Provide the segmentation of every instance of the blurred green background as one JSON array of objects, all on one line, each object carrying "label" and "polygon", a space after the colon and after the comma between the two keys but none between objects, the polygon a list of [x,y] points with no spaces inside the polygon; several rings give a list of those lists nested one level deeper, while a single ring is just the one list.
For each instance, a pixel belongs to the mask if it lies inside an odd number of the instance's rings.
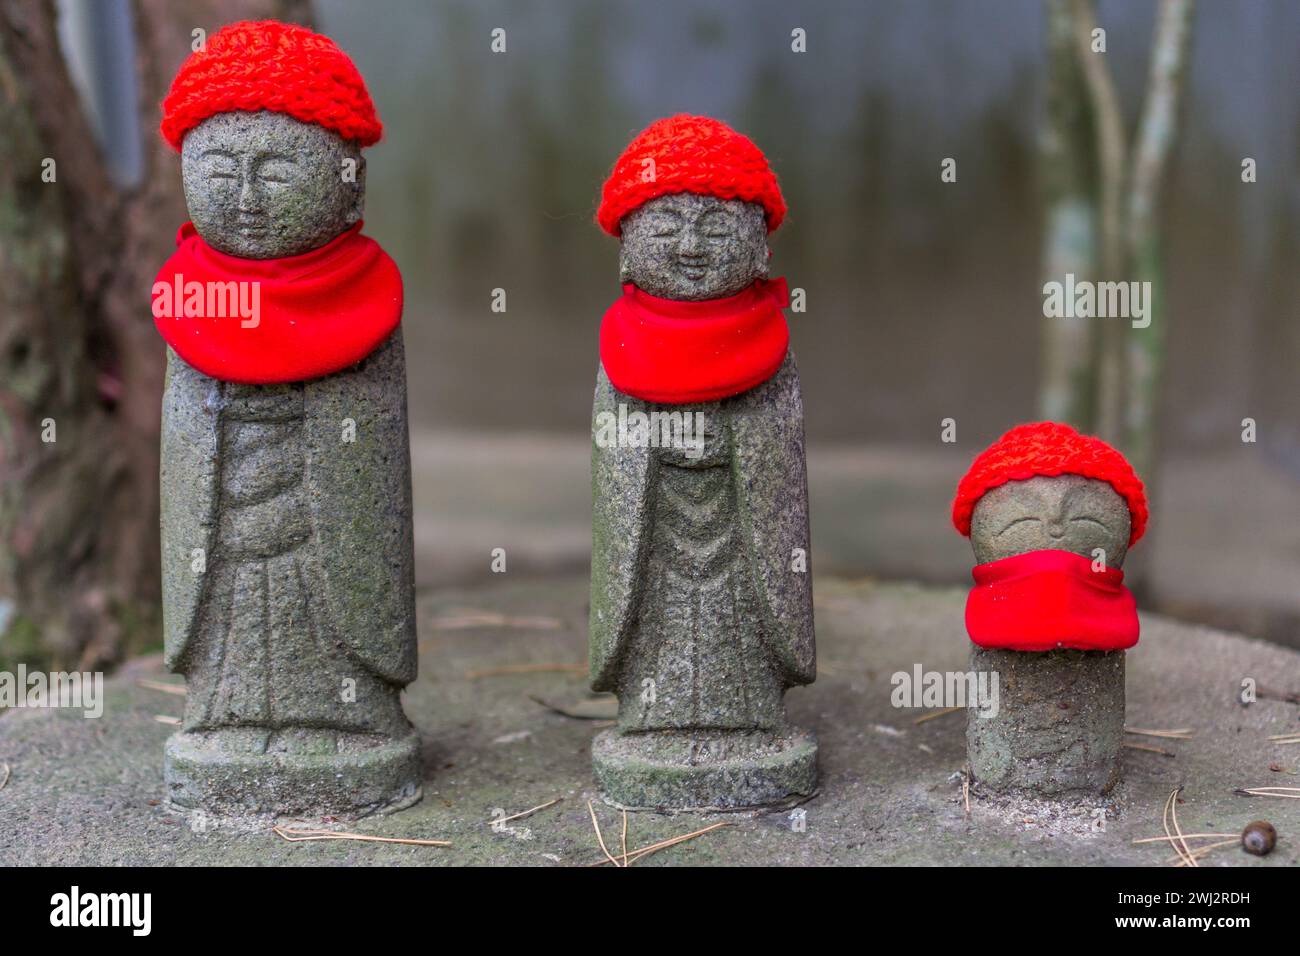
[{"label": "blurred green background", "polygon": [[[1036,417],[1042,330],[1043,205],[1037,156],[1047,54],[1044,6],[1035,0],[891,2],[396,2],[374,5],[318,0],[318,21],[360,64],[387,126],[386,140],[370,152],[368,229],[391,249],[405,272],[412,418],[429,468],[417,470],[424,580],[487,579],[487,548],[509,543],[530,569],[586,560],[586,440],[599,317],[617,290],[617,245],[591,222],[601,181],[628,139],[654,118],[681,110],[719,116],[754,137],[777,171],[792,214],[774,238],[774,270],[808,292],[808,312],[791,317],[806,404],[818,568],[964,582],[972,559],[947,522],[947,502],[970,457],[1012,424]],[[1300,326],[1297,303],[1300,238],[1300,5],[1205,0],[1197,6],[1182,127],[1165,186],[1168,357],[1159,413],[1162,466],[1151,534],[1131,559],[1153,607],[1300,644]],[[1155,3],[1103,2],[1097,7],[1130,128],[1142,103]],[[940,443],[940,420],[957,419],[957,446]],[[1259,443],[1241,443],[1241,419],[1257,419]],[[957,183],[940,183],[942,158],[957,159]],[[1257,160],[1258,183],[1241,183],[1242,158]],[[790,30],[807,30],[807,53],[791,53]],[[492,289],[507,290],[508,312],[489,310]],[[505,29],[507,52],[491,53],[490,32]]]},{"label": "blurred green background", "polygon": [[[1062,171],[1098,165],[1095,147],[1048,151],[1059,119],[1061,65],[1095,62],[1050,53],[1049,28],[1065,10],[1095,9],[1130,144],[1139,124],[1157,19],[1159,0],[824,0],[820,2],[635,0],[0,0],[0,151],[0,274],[0,660],[111,661],[158,644],[158,429],[164,348],[143,303],[185,213],[177,158],[157,137],[158,104],[199,30],[266,15],[315,24],[355,58],[387,129],[368,155],[367,230],[391,252],[404,272],[418,584],[493,584],[492,550],[505,548],[510,575],[582,574],[590,559],[589,420],[601,314],[617,293],[617,244],[592,221],[600,186],[626,142],[653,119],[679,111],[716,115],[751,135],[777,170],[791,213],[773,239],[773,271],[806,292],[807,311],[789,315],[805,396],[815,572],[968,585],[973,556],[949,523],[950,496],[973,456],[1013,424],[1041,417],[1048,342],[1063,342],[1062,325],[1043,318],[1046,251]],[[1159,198],[1165,354],[1153,425],[1122,450],[1153,455],[1150,529],[1124,566],[1144,608],[1300,646],[1300,40],[1300,5],[1291,0],[1201,0],[1195,6],[1181,115]],[[42,160],[58,156],[58,183],[39,181]],[[46,417],[59,420],[58,444],[41,439]],[[957,181],[941,181],[941,163],[956,160]],[[1241,441],[1245,418],[1255,420],[1258,441]],[[1257,182],[1241,181],[1245,158],[1256,162]],[[956,421],[956,442],[942,441],[943,420]],[[791,50],[794,29],[805,31],[806,53]],[[506,291],[506,312],[491,310],[495,289]],[[505,52],[492,52],[493,31],[504,30]],[[1083,205],[1096,205],[1095,171]],[[1140,342],[1120,319],[1121,341]]]},{"label": "blurred green background", "polygon": [[[754,137],[777,170],[792,213],[774,239],[774,268],[809,293],[809,312],[793,319],[812,437],[827,440],[933,442],[942,416],[958,417],[963,440],[982,441],[1034,413],[1041,308],[1041,214],[1034,166],[1045,54],[1043,6],[1036,0],[787,3],[777,2],[388,2],[374,5],[317,0],[318,20],[360,64],[388,129],[385,141],[370,152],[368,226],[396,255],[409,285],[413,417],[420,424],[567,431],[587,416],[599,316],[617,290],[616,245],[590,221],[603,176],[632,135],[654,118],[681,110],[719,116]],[[1170,448],[1232,447],[1247,413],[1262,421],[1262,444],[1300,469],[1295,265],[1300,237],[1300,67],[1300,5],[1207,0],[1197,7],[1188,98],[1167,189],[1171,325],[1164,430]],[[1154,4],[1099,4],[1130,124],[1141,102]],[[1259,162],[1259,182],[1241,184],[1240,161],[1248,155]],[[957,159],[958,183],[940,183],[940,160]],[[790,52],[790,29],[808,31],[808,53]],[[508,313],[489,311],[491,289],[507,289]],[[506,29],[507,53],[490,52],[489,33]]]}]

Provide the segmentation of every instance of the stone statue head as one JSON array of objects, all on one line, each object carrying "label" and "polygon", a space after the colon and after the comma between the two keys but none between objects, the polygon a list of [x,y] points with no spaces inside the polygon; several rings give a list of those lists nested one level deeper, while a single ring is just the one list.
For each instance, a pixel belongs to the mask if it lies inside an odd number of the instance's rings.
[{"label": "stone statue head", "polygon": [[739,293],[758,279],[767,277],[769,253],[765,207],[761,204],[684,192],[660,196],[647,202],[626,215],[621,222],[620,283],[632,283],[646,293],[663,298],[697,301],[721,298]]},{"label": "stone statue head", "polygon": [[364,205],[365,164],[360,145],[320,125],[306,123],[281,112],[262,110],[254,112],[235,111],[212,114],[185,134],[181,150],[183,187],[190,217],[201,238],[220,252],[251,259],[279,258],[306,253],[327,243],[361,220]]},{"label": "stone statue head", "polygon": [[982,564],[1032,551],[1050,549],[1067,551],[1091,558],[1095,548],[1104,549],[1106,567],[1120,568],[1126,555],[1131,529],[1131,517],[1127,502],[1108,482],[1071,474],[1057,476],[1037,476],[1024,480],[1011,480],[989,490],[978,499],[971,516],[970,538],[976,558]]}]

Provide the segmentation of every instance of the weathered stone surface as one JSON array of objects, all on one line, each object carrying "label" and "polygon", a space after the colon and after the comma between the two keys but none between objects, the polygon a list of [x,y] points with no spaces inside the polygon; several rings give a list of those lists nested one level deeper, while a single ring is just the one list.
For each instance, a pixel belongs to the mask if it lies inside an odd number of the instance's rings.
[{"label": "weathered stone surface", "polygon": [[598,733],[592,745],[594,780],[611,804],[628,809],[736,810],[802,800],[815,792],[817,775],[817,740],[811,733],[788,727],[777,733],[754,731],[674,733],[627,734],[616,728]]},{"label": "weathered stone surface", "polygon": [[211,741],[190,732],[171,736],[164,751],[168,800],[177,807],[234,817],[276,818],[288,815],[360,817],[403,809],[417,802],[422,795],[419,741],[414,733],[376,744],[364,740],[352,751],[322,749],[320,753],[232,753],[222,749],[222,741]]},{"label": "weathered stone surface", "polygon": [[995,716],[985,717],[973,706],[967,711],[967,739],[973,779],[992,790],[1020,790],[1044,795],[1105,794],[1117,783],[1125,713],[1125,652],[1058,650],[1032,653],[971,647],[971,671],[999,674],[999,709]]},{"label": "weathered stone surface", "polygon": [[971,520],[971,543],[978,563],[987,563],[1034,550],[1053,549],[1067,551],[1092,558],[1094,548],[1104,548],[1107,566],[1122,567],[1127,551],[1131,520],[1125,500],[1106,482],[1075,475],[1037,476],[1026,480],[1009,481],[986,492],[975,505]]},{"label": "weathered stone surface", "polygon": [[[286,385],[247,385],[213,380],[170,353],[162,419],[161,477],[164,627],[167,664],[189,680],[183,729],[167,744],[165,770],[168,798],[177,807],[230,816],[308,813],[350,817],[408,805],[420,796],[418,743],[400,705],[400,689],[414,678],[416,665],[410,472],[403,345],[400,328],[366,359],[334,375]],[[334,239],[360,217],[363,178],[351,183],[343,174],[345,160],[359,160],[358,149],[327,130],[272,112],[217,114],[185,138],[182,161],[190,212],[203,238],[221,250],[247,259],[296,255]]]},{"label": "weathered stone surface", "polygon": [[[786,687],[812,682],[816,674],[810,566],[794,559],[809,550],[801,400],[792,355],[774,378],[755,389],[724,401],[674,407],[705,415],[704,454],[689,459],[680,449],[593,446],[593,541],[590,658],[593,686],[620,696],[618,741],[608,738],[592,752],[597,773],[611,802],[630,807],[700,808],[754,806],[812,793],[815,786],[815,740],[787,722],[783,701]],[[624,404],[631,412],[652,407],[614,389],[602,370],[598,377],[595,416]]]},{"label": "weathered stone surface", "polygon": [[[624,807],[689,809],[755,807],[813,793],[816,777],[816,739],[787,723],[783,699],[786,688],[815,679],[803,411],[792,353],[772,379],[749,391],[720,401],[671,406],[651,404],[618,392],[600,368],[593,408],[593,534],[590,660],[593,688],[614,691],[620,699],[618,727],[598,738],[592,754],[596,776],[610,801]],[[634,211],[622,224],[622,278],[660,297],[700,300],[735,294],[766,273],[767,249],[764,209],[757,204],[679,193],[661,197]],[[600,421],[670,413],[704,425],[670,443],[609,442]]]},{"label": "weathered stone surface", "polygon": [[640,206],[621,221],[620,282],[633,284],[644,291],[663,298],[696,301],[720,298],[735,294],[767,275],[769,254],[764,208],[760,204],[687,193],[663,195]]},{"label": "weathered stone surface", "polygon": [[[376,353],[349,370],[305,384],[249,387],[213,381],[172,356],[164,402],[162,459],[164,627],[169,665],[189,678],[190,692],[183,729],[168,747],[168,796],[179,806],[217,813],[276,812],[364,813],[419,796],[415,743],[397,695],[416,673],[409,463],[404,398],[404,362],[400,329]],[[374,780],[353,789],[363,767]]]},{"label": "weathered stone surface", "polygon": [[[1069,794],[1106,794],[1118,781],[1125,712],[1125,651],[1093,652],[1066,650],[1031,652],[971,648],[971,671],[999,674],[1000,707],[994,716],[984,716],[975,707],[968,708],[967,739],[972,778],[990,790],[1048,797]],[[1125,500],[1106,482],[1072,474],[1008,482],[985,493],[976,504],[971,521],[971,544],[978,562],[986,563],[1032,551],[1047,549],[1063,550],[1093,558],[1095,548],[1104,550],[1108,566],[1121,567],[1127,551],[1131,520]]]},{"label": "weathered stone surface", "polygon": [[[787,694],[790,719],[818,734],[820,774],[818,794],[804,804],[806,831],[798,831],[790,810],[683,817],[648,813],[629,814],[629,848],[639,847],[725,819],[734,825],[656,854],[635,865],[1164,865],[1174,854],[1159,844],[1133,845],[1134,838],[1162,835],[1161,811],[1172,789],[1185,786],[1177,815],[1185,832],[1235,832],[1259,817],[1277,826],[1277,850],[1261,859],[1229,847],[1212,852],[1202,866],[1295,866],[1300,864],[1300,800],[1242,798],[1233,789],[1294,781],[1269,765],[1297,769],[1294,752],[1267,737],[1300,728],[1300,709],[1267,698],[1243,707],[1236,697],[1243,675],[1290,690],[1300,688],[1300,653],[1274,645],[1144,614],[1142,651],[1128,660],[1128,708],[1133,726],[1194,729],[1190,740],[1151,740],[1176,756],[1124,748],[1122,782],[1101,802],[1014,801],[972,789],[970,815],[965,812],[959,773],[966,761],[965,724],[958,713],[915,724],[924,711],[891,707],[891,675],[921,662],[929,671],[961,670],[969,661],[960,622],[965,590],[841,580],[822,574],[817,579],[818,642],[823,668],[816,684]],[[167,808],[161,780],[162,746],[170,730],[155,715],[181,715],[182,699],[138,684],[138,679],[167,679],[159,659],[141,660],[108,680],[105,716],[89,721],[73,711],[0,712],[0,759],[12,772],[0,795],[0,864],[285,865],[583,865],[603,859],[586,806],[592,800],[607,841],[618,841],[620,814],[602,803],[591,774],[592,719],[566,718],[536,700],[576,713],[614,713],[612,697],[592,700],[576,670],[501,671],[509,667],[572,664],[583,659],[586,637],[587,575],[523,579],[511,572],[484,589],[443,590],[420,601],[421,675],[405,694],[406,709],[418,729],[426,773],[426,799],[404,812],[338,826],[374,836],[449,839],[446,849],[359,842],[286,843],[266,828],[212,828],[200,813],[181,818]],[[494,829],[490,821],[555,800],[561,803]],[[469,615],[481,616],[482,626],[465,627]]]},{"label": "weathered stone surface", "polygon": [[188,211],[199,235],[219,251],[246,258],[267,259],[297,255],[322,246],[361,219],[364,206],[365,161],[358,146],[328,129],[300,121],[281,112],[226,112],[213,115],[189,131],[182,144],[182,175]]}]

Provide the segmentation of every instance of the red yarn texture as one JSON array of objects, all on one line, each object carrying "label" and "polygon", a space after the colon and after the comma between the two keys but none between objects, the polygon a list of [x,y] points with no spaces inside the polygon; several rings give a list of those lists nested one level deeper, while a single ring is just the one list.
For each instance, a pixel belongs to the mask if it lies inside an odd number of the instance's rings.
[{"label": "red yarn texture", "polygon": [[1093,571],[1090,558],[1059,550],[1037,550],[976,566],[972,572],[976,585],[969,594],[965,614],[966,627],[972,642],[983,648],[1028,651],[1067,649],[1113,651],[1133,647],[1139,641],[1140,627],[1134,596],[1123,584],[1124,573],[1116,567]]},{"label": "red yarn texture", "polygon": [[317,124],[365,147],[379,141],[383,130],[362,77],[350,59],[331,39],[302,27],[269,20],[237,22],[227,25],[208,38],[205,48],[192,54],[181,66],[162,105],[161,134],[179,152],[185,134],[208,117],[221,112],[267,110],[287,114],[303,122]]},{"label": "red yarn texture", "polygon": [[766,157],[750,139],[724,123],[708,117],[680,114],[653,122],[631,142],[617,161],[602,190],[602,197],[595,219],[608,234],[619,237],[621,219],[641,205],[660,196],[685,192],[759,203],[765,208],[768,232],[775,231],[784,219],[787,207]]},{"label": "red yarn texture", "polygon": [[[154,322],[163,338],[185,362],[204,374],[223,381],[258,384],[306,381],[338,372],[361,361],[382,345],[399,325],[403,306],[403,285],[397,266],[375,241],[361,234],[361,222],[319,249],[282,259],[255,260],[232,256],[211,248],[188,222],[178,231],[177,249],[155,279]],[[204,301],[212,283],[256,283],[259,307],[255,326],[245,327],[240,316],[206,314],[203,307],[183,310],[175,306],[185,284],[198,282],[205,293],[194,304]],[[166,294],[173,289],[171,315],[160,315],[158,296]]]},{"label": "red yarn texture", "polygon": [[789,332],[783,310],[789,304],[786,279],[760,280],[741,292],[725,298],[700,301],[672,300],[651,295],[629,283],[604,316],[600,332],[600,360],[612,384],[621,392],[653,403],[676,404],[719,400],[742,393],[768,380],[780,369],[788,349]]},{"label": "red yarn texture", "polygon": [[1097,438],[1083,435],[1068,425],[1050,421],[1017,425],[978,456],[959,484],[952,510],[952,521],[961,535],[970,536],[972,512],[978,499],[986,492],[1011,480],[1023,480],[1037,476],[1055,476],[1070,474],[1106,481],[1127,501],[1131,518],[1130,547],[1143,535],[1148,521],[1148,508],[1143,484],[1125,458],[1111,446]]}]

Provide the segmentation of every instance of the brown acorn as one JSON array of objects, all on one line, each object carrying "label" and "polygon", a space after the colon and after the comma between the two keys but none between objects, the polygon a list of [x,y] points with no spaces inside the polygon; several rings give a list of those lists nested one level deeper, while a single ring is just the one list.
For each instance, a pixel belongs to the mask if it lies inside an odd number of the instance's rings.
[{"label": "brown acorn", "polygon": [[1244,829],[1241,836],[1242,847],[1245,851],[1254,855],[1263,856],[1272,851],[1276,842],[1276,831],[1273,825],[1266,821],[1260,820],[1249,823]]}]

